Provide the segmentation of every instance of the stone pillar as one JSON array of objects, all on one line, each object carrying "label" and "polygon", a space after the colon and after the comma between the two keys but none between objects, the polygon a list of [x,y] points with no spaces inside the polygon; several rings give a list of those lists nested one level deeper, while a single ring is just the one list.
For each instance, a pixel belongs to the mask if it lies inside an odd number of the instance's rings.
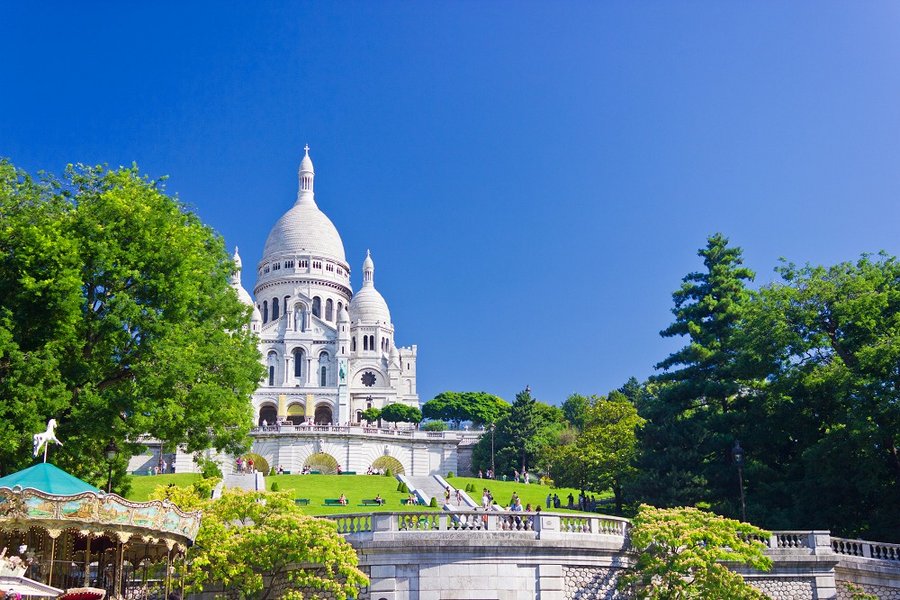
[{"label": "stone pillar", "polygon": [[543,600],[564,600],[565,596],[565,585],[562,565],[557,564],[553,565],[539,565],[537,568],[537,591],[536,598]]},{"label": "stone pillar", "polygon": [[289,374],[291,373],[291,358],[289,354],[285,354],[284,363],[284,369],[282,385],[288,385]]},{"label": "stone pillar", "polygon": [[277,418],[280,422],[287,418],[287,398],[285,394],[280,394],[278,397],[277,414]]}]

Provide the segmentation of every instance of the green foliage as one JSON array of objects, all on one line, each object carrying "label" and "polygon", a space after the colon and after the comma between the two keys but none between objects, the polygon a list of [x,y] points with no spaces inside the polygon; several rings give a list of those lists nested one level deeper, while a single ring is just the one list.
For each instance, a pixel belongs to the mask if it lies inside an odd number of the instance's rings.
[{"label": "green foliage", "polygon": [[274,492],[278,492],[279,490],[279,485],[277,481],[276,482],[272,482],[272,483],[270,487],[270,491]]},{"label": "green foliage", "polygon": [[304,466],[308,467],[312,470],[316,470],[323,474],[336,474],[338,464],[336,459],[329,454],[320,452],[312,455],[306,459]]},{"label": "green foliage", "polygon": [[372,407],[365,410],[361,412],[361,417],[369,423],[373,423],[379,420],[381,414],[381,410],[377,408]]},{"label": "green foliage", "polygon": [[189,549],[187,559],[180,566],[188,592],[199,592],[209,585],[223,584],[225,588],[239,591],[243,599],[267,598],[267,590],[285,585],[295,588],[311,588],[333,597],[343,599],[357,596],[359,588],[368,584],[367,578],[357,567],[358,560],[355,550],[338,534],[334,522],[306,516],[288,493],[245,492],[238,490],[226,490],[218,500],[205,500],[198,496],[191,497],[189,491],[179,491],[177,498],[170,498],[178,505],[188,509],[203,509],[203,517],[195,545]]},{"label": "green foliage", "polygon": [[454,477],[454,472],[452,471],[448,471],[446,478],[446,479],[450,479]]},{"label": "green foliage", "polygon": [[561,407],[567,421],[575,428],[580,431],[584,425],[585,416],[589,407],[599,400],[596,396],[587,397],[579,394],[571,394],[563,403]]},{"label": "green foliage", "polygon": [[[686,337],[686,345],[656,365],[663,372],[638,402],[639,414],[649,422],[640,433],[641,456],[638,463],[641,473],[636,489],[643,500],[664,506],[693,505],[700,501],[717,500],[735,497],[735,469],[729,462],[729,450],[740,430],[740,419],[749,397],[741,362],[738,358],[742,344],[740,326],[750,299],[744,283],[754,278],[753,272],[742,266],[741,248],[729,247],[727,238],[718,233],[708,238],[706,247],[697,252],[704,262],[705,270],[685,275],[682,285],[673,295],[675,321],[660,334],[665,337]],[[734,515],[735,505],[722,506]]]},{"label": "green foliage", "polygon": [[418,408],[398,403],[386,405],[381,411],[380,418],[385,421],[390,422],[402,422],[417,423],[422,420],[422,413]]},{"label": "green foliage", "polygon": [[607,398],[595,398],[592,404],[586,408],[583,417],[583,429],[573,444],[557,446],[549,452],[554,468],[554,474],[559,484],[597,492],[613,489],[617,513],[622,511],[624,486],[636,473],[633,463],[637,454],[637,433],[645,421],[639,416],[635,407],[623,393],[614,390]]},{"label": "green foliage", "polygon": [[861,587],[848,582],[842,582],[850,596],[850,600],[880,600],[877,595],[868,593]]},{"label": "green foliage", "polygon": [[397,490],[400,492],[404,493],[408,493],[409,489],[405,482],[400,481],[398,485]]},{"label": "green foliage", "polygon": [[66,445],[50,449],[55,463],[79,477],[97,483],[106,481],[108,464],[102,449],[113,439],[120,449],[113,473],[115,489],[124,490],[128,456],[142,452],[135,440],[146,434],[170,446],[183,445],[191,452],[211,447],[239,452],[246,445],[251,419],[249,397],[263,373],[254,338],[246,327],[250,309],[242,305],[228,282],[234,266],[219,237],[176,200],[166,195],[161,182],[147,180],[135,168],[69,167],[61,180],[49,177],[37,183],[6,161],[0,161],[0,404],[5,408],[0,415],[0,473],[5,474],[31,464],[32,434],[43,430],[50,417],[60,422],[57,433]]},{"label": "green foliage", "polygon": [[[516,401],[507,413],[496,424],[494,435],[494,464],[499,478],[501,474],[512,475],[514,470],[524,471],[536,469],[543,459],[547,450],[557,444],[560,432],[566,428],[566,422],[561,409],[538,401],[533,398],[527,389],[516,395]],[[485,470],[491,468],[491,428],[487,428],[473,451],[473,468]]]},{"label": "green foliage", "polygon": [[631,537],[631,551],[635,556],[635,563],[620,578],[619,587],[636,599],[663,600],[690,598],[727,598],[731,600],[763,600],[765,596],[722,563],[740,564],[762,571],[769,571],[772,562],[764,553],[764,544],[757,540],[769,536],[768,532],[746,523],[742,523],[693,508],[658,509],[643,504],[632,522]]},{"label": "green foliage", "polygon": [[383,469],[388,470],[393,474],[405,474],[405,469],[398,459],[387,455],[382,455],[375,459],[372,464],[372,467],[376,469]]},{"label": "green foliage", "polygon": [[199,467],[202,478],[222,478],[223,474],[218,464],[213,460],[206,457],[200,452],[194,454],[194,462]]},{"label": "green foliage", "polygon": [[389,468],[387,468],[384,472],[384,476],[387,477],[393,477],[394,475],[391,469]]},{"label": "green foliage", "polygon": [[424,423],[421,427],[422,430],[429,431],[444,431],[448,430],[449,426],[445,421],[439,420],[432,420]]},{"label": "green foliage", "polygon": [[436,497],[432,497],[429,503],[429,506],[433,508],[437,508],[438,506],[438,501]]},{"label": "green foliage", "polygon": [[497,396],[483,392],[453,392],[447,391],[439,394],[434,398],[425,403],[422,408],[423,414],[426,418],[453,422],[458,430],[462,421],[470,421],[476,426],[496,423],[509,409],[509,404]]}]

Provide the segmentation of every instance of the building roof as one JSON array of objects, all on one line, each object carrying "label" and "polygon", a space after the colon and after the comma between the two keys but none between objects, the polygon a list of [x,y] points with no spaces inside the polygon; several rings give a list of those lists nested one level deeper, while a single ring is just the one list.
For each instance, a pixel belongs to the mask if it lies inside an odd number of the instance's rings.
[{"label": "building roof", "polygon": [[0,488],[11,488],[19,487],[23,489],[33,489],[54,495],[73,495],[85,492],[101,492],[101,490],[77,478],[49,463],[40,463],[33,466],[4,477],[0,479]]}]

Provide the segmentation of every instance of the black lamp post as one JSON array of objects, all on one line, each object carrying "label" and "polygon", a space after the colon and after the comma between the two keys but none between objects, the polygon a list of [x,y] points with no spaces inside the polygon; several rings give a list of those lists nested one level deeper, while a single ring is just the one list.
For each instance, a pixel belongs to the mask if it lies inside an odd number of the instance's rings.
[{"label": "black lamp post", "polygon": [[492,478],[496,478],[495,467],[494,439],[494,435],[496,427],[494,423],[491,423],[490,427],[491,435],[491,474]]},{"label": "black lamp post", "polygon": [[745,497],[742,471],[745,457],[744,452],[740,445],[740,443],[737,439],[732,449],[732,456],[738,471],[740,491],[741,511],[741,515],[742,521],[746,522]]},{"label": "black lamp post", "polygon": [[118,452],[118,448],[113,439],[109,441],[104,451],[108,464],[108,472],[107,493],[111,493],[111,480],[113,464]]}]

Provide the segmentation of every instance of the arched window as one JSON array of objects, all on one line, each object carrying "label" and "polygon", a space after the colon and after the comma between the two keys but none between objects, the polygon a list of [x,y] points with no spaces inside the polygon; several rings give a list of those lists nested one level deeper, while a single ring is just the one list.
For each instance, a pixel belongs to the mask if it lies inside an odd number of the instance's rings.
[{"label": "arched window", "polygon": [[321,298],[317,296],[313,298],[312,307],[312,312],[313,316],[321,318]]},{"label": "arched window", "polygon": [[277,320],[279,317],[279,298],[273,298],[272,303],[272,320]]},{"label": "arched window", "polygon": [[333,321],[333,301],[327,298],[325,306],[325,317],[326,321]]},{"label": "arched window", "polygon": [[304,351],[300,348],[296,348],[293,350],[294,368],[294,377],[299,380],[302,376],[302,365],[304,358]]},{"label": "arched window", "polygon": [[369,349],[371,350],[375,350],[375,336],[370,334],[369,339]]},{"label": "arched window", "polygon": [[277,361],[277,353],[273,352],[269,352],[267,357],[268,375],[268,386],[274,386],[275,376],[275,368]]},{"label": "arched window", "polygon": [[319,356],[320,385],[323,387],[327,385],[327,364],[329,360],[329,354],[326,352],[322,352]]},{"label": "arched window", "polygon": [[356,343],[356,337],[354,336],[351,340],[351,352],[355,352],[357,344]]},{"label": "arched window", "polygon": [[268,319],[268,305],[267,301],[263,301],[263,323],[267,323]]},{"label": "arched window", "polygon": [[343,308],[343,305],[341,301],[338,301],[337,304],[337,314],[339,318]]}]

